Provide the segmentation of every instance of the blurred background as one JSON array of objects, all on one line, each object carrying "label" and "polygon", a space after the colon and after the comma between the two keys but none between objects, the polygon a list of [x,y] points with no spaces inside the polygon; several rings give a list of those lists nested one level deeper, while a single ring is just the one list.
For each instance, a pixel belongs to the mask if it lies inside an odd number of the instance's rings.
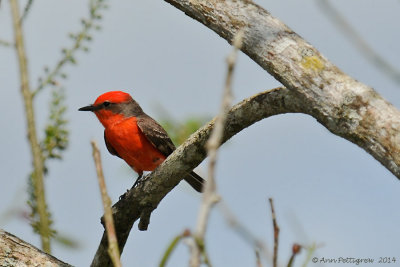
[{"label": "blurred background", "polygon": [[[67,64],[63,70],[69,78],[57,80],[64,89],[69,143],[62,160],[48,161],[48,173],[45,179],[46,195],[55,230],[74,244],[69,246],[53,241],[52,255],[75,266],[89,266],[103,233],[100,217],[103,213],[89,141],[95,139],[100,145],[108,190],[113,202],[132,185],[136,175],[118,158],[107,153],[103,140],[103,128],[93,114],[77,112],[78,108],[94,102],[98,95],[111,90],[123,90],[130,93],[154,119],[185,125],[188,120],[204,120],[212,117],[218,112],[226,70],[225,58],[231,51],[230,45],[216,34],[164,1],[120,1],[107,1],[109,8],[102,11],[101,30],[91,32],[93,41],[87,43],[90,52],[78,51],[75,56],[78,65]],[[280,227],[279,263],[286,264],[291,254],[291,246],[296,242],[306,246],[317,245],[314,256],[329,258],[347,257],[375,259],[375,263],[367,266],[378,266],[379,257],[396,257],[400,263],[399,226],[400,181],[365,152],[350,142],[331,134],[310,116],[287,114],[266,119],[239,133],[221,148],[217,168],[218,192],[237,219],[272,251],[273,233],[268,197],[274,198],[277,219]],[[400,1],[340,0],[328,2],[320,0],[293,0],[271,1],[256,1],[309,42],[347,74],[370,86],[396,106],[400,107],[400,80],[383,66],[375,63],[365,54],[350,26],[363,41],[388,64],[400,69],[398,47],[400,40]],[[26,124],[15,49],[2,45],[0,49],[0,81],[2,102],[0,106],[1,140],[0,160],[2,169],[0,192],[0,227],[40,248],[40,240],[29,225],[28,178],[31,168],[31,157],[26,135]],[[62,49],[74,44],[68,33],[79,32],[82,27],[81,18],[88,16],[88,1],[35,0],[24,22],[24,32],[32,88],[38,86],[38,77],[46,77],[44,68],[53,69],[62,56]],[[167,246],[176,235],[195,226],[201,196],[182,182],[161,203],[152,216],[148,231],[140,232],[134,224],[122,257],[124,266],[157,266]],[[206,238],[210,259],[214,266],[256,266],[254,248],[226,223],[219,207],[212,211]],[[256,93],[279,86],[278,82],[245,55],[239,54],[233,87],[236,103]],[[42,90],[34,99],[38,136],[43,138],[49,112],[52,90],[51,86]],[[9,1],[2,1],[0,8],[0,40],[13,41],[12,22]],[[181,243],[173,254],[168,266],[187,266],[189,256],[188,247]],[[300,267],[307,254],[303,250],[294,264]],[[197,172],[206,176],[206,161],[197,168]],[[327,264],[309,263],[309,266],[331,266]],[[20,1],[21,11],[27,1]],[[265,267],[271,263],[264,260]]]}]

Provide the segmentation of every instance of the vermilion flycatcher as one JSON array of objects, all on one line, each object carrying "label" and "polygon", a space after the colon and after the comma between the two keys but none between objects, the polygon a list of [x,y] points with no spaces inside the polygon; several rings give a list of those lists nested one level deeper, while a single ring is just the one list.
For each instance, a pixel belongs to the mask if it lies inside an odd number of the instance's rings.
[{"label": "vermilion flycatcher", "polygon": [[[110,153],[123,159],[133,170],[139,174],[139,178],[143,175],[143,171],[152,171],[166,159],[176,148],[165,130],[156,121],[146,114],[135,100],[127,93],[120,91],[112,91],[100,95],[92,105],[86,106],[79,109],[79,111],[93,111],[104,127],[104,137],[107,149]],[[192,171],[184,179],[197,191],[201,193],[204,181],[201,177]]]}]

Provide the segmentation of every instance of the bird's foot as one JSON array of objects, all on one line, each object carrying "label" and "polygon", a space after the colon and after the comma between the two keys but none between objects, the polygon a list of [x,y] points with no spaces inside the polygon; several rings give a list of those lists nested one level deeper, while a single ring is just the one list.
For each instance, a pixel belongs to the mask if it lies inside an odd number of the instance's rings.
[{"label": "bird's foot", "polygon": [[128,191],[123,194],[124,195],[119,196],[119,200],[121,200],[125,199],[126,195]]},{"label": "bird's foot", "polygon": [[139,175],[139,176],[136,180],[131,189],[135,188],[137,185],[141,183],[143,179],[142,180],[143,174]]},{"label": "bird's foot", "polygon": [[128,194],[129,190],[127,190],[124,194],[119,197],[119,200],[121,200],[125,199],[127,194]]}]

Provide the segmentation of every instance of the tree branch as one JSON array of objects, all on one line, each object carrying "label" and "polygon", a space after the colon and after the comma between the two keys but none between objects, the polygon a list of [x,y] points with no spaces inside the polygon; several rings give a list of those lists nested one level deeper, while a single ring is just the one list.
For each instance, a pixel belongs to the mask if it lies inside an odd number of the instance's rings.
[{"label": "tree branch", "polygon": [[33,263],[34,266],[63,267],[68,267],[72,265],[70,265],[61,261],[50,255],[29,244],[15,236],[11,234],[0,229],[0,266],[32,266]]},{"label": "tree branch", "polygon": [[268,261],[273,260],[273,255],[270,251],[266,245],[263,240],[256,236],[247,228],[246,228],[232,212],[226,203],[222,202],[219,206],[221,212],[226,222],[238,236],[246,242],[253,248],[256,253],[256,257],[262,255]]},{"label": "tree branch", "polygon": [[20,21],[21,25],[25,20],[28,14],[31,9],[33,2],[33,0],[28,0],[28,1],[25,6],[24,9],[23,13],[21,17]]},{"label": "tree branch", "polygon": [[89,1],[89,18],[81,20],[82,25],[82,29],[78,33],[74,34],[70,34],[70,36],[74,41],[71,47],[67,49],[66,48],[62,49],[63,56],[57,63],[55,67],[49,71],[46,66],[45,70],[46,74],[44,78],[40,78],[37,88],[33,90],[32,95],[34,96],[43,89],[50,84],[55,84],[57,77],[65,78],[67,74],[62,73],[62,69],[69,63],[76,64],[75,53],[80,50],[88,51],[88,47],[84,46],[84,43],[92,40],[92,36],[90,34],[91,30],[95,29],[99,29],[100,26],[95,23],[103,17],[99,13],[100,10],[106,8],[105,1],[101,0],[97,0],[95,1]]},{"label": "tree branch", "polygon": [[[140,184],[123,195],[119,201],[113,207],[113,214],[119,247],[122,253],[124,246],[134,222],[139,219],[146,221],[143,225],[139,224],[141,230],[147,229],[149,216],[159,203],[166,195],[170,191],[179,183],[184,175],[193,169],[205,159],[207,153],[205,147],[207,141],[213,128],[215,119],[214,119],[196,132],[183,144],[176,149],[158,168],[145,178],[144,182]],[[260,120],[275,115],[290,112],[302,112],[300,103],[290,90],[283,88],[278,88],[263,92],[244,100],[230,109],[227,115],[226,122],[222,139],[222,144],[242,130]],[[104,233],[102,239],[91,266],[112,266],[107,251],[107,235]]]},{"label": "tree branch", "polygon": [[99,185],[101,194],[104,211],[105,225],[108,241],[108,252],[111,259],[113,263],[114,267],[121,267],[120,256],[117,239],[115,232],[114,222],[112,214],[111,201],[108,195],[103,172],[100,153],[99,149],[95,141],[93,139],[91,142],[92,148],[92,152],[95,163],[96,171]]},{"label": "tree branch", "polygon": [[374,50],[368,43],[345,18],[328,0],[315,0],[316,4],[339,29],[358,49],[364,56],[368,60],[383,74],[387,76],[398,84],[400,84],[400,73],[398,69],[387,61]]},{"label": "tree branch", "polygon": [[289,89],[293,91],[302,102],[305,112],[315,118],[330,131],[356,144],[365,150],[400,179],[400,111],[380,96],[371,88],[355,80],[342,72],[322,55],[313,47],[283,23],[259,6],[249,0],[228,0],[224,1],[212,0],[164,0],[183,11],[187,15],[199,21],[225,39],[230,43],[239,29],[245,29],[242,51]]},{"label": "tree branch", "polygon": [[21,24],[18,4],[17,0],[10,0],[14,31],[15,44],[20,70],[21,92],[22,93],[25,107],[25,116],[27,120],[27,131],[33,162],[33,168],[32,179],[37,211],[39,215],[39,219],[37,229],[41,237],[42,247],[45,252],[50,253],[50,240],[51,234],[50,221],[45,198],[45,191],[43,178],[44,176],[44,163],[43,156],[37,136],[33,103],[33,97],[30,88],[29,82],[28,69]]},{"label": "tree branch", "polygon": [[292,249],[292,253],[287,265],[287,267],[292,267],[294,260],[297,254],[299,254],[302,247],[299,244],[295,243],[294,245],[293,243]]},{"label": "tree branch", "polygon": [[279,235],[280,229],[277,223],[275,211],[274,207],[273,200],[272,198],[269,198],[269,200],[271,212],[273,224],[274,236],[274,242],[273,261],[273,267],[277,267],[278,265],[277,261],[278,259],[278,253],[279,239]]},{"label": "tree branch", "polygon": [[[242,101],[231,109],[227,118],[222,143],[245,128],[264,118],[283,113],[304,113],[312,116],[333,133],[358,145],[380,162],[396,176],[400,179],[400,111],[381,97],[371,88],[346,75],[324,57],[313,47],[281,22],[259,6],[248,0],[228,0],[224,1],[212,0],[165,0],[214,31],[229,42],[241,28],[245,31],[241,50],[288,88],[279,88],[261,93]],[[122,251],[134,222],[140,218],[139,226],[141,230],[147,229],[151,212],[155,209],[166,194],[176,186],[184,175],[198,165],[206,157],[205,144],[214,125],[214,119],[195,133],[169,157],[137,187],[128,191],[113,207],[113,212],[119,245]],[[112,266],[107,253],[107,238],[104,234],[91,266]]]},{"label": "tree branch", "polygon": [[193,267],[198,267],[201,263],[201,254],[203,254],[205,250],[205,243],[204,239],[210,214],[212,207],[221,199],[217,192],[215,178],[215,169],[217,162],[218,149],[221,143],[226,118],[232,104],[233,97],[232,86],[233,75],[237,58],[238,50],[240,47],[242,42],[243,32],[239,32],[235,37],[234,46],[233,50],[227,58],[227,71],[221,104],[219,113],[215,120],[215,127],[206,143],[207,153],[209,160],[208,176],[203,191],[203,195],[202,202],[199,209],[195,232],[194,231],[195,247],[191,251],[190,263],[189,265]]}]

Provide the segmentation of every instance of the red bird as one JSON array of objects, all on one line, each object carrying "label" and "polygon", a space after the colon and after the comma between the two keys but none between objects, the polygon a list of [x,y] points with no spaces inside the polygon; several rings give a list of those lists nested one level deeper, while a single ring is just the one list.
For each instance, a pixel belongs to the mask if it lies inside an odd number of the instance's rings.
[{"label": "red bird", "polygon": [[[134,171],[138,173],[139,177],[135,184],[142,176],[144,171],[152,171],[166,159],[176,148],[165,130],[156,121],[146,114],[135,100],[127,93],[120,91],[112,91],[100,95],[92,105],[86,106],[79,109],[79,111],[93,111],[104,127],[104,137],[107,149],[110,153],[123,159]],[[204,181],[201,177],[192,171],[184,178],[196,191],[201,192],[203,187]]]}]

